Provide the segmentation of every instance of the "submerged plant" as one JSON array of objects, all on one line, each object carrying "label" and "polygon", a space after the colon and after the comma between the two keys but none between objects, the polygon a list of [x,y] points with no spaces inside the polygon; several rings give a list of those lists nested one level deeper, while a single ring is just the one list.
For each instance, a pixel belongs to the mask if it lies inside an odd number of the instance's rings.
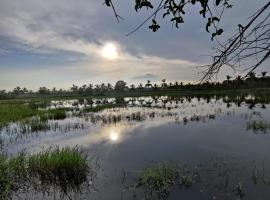
[{"label": "submerged plant", "polygon": [[270,123],[268,123],[263,121],[259,121],[253,120],[255,121],[251,121],[247,122],[247,130],[253,130],[255,134],[256,133],[260,132],[267,133],[270,129]]},{"label": "submerged plant", "polygon": [[138,188],[142,187],[144,188],[146,193],[147,199],[155,198],[162,199],[167,199],[169,195],[169,193],[173,185],[177,185],[181,188],[189,188],[196,182],[195,178],[197,175],[192,170],[188,170],[185,166],[171,165],[166,163],[162,163],[155,166],[144,169],[138,176],[137,178],[137,182],[136,187]]},{"label": "submerged plant", "polygon": [[146,193],[152,196],[153,193],[157,193],[157,194],[160,199],[164,199],[168,196],[171,186],[175,183],[177,178],[178,178],[178,173],[177,168],[174,167],[164,163],[153,167],[144,169],[140,174],[137,181],[137,187],[145,187],[146,191]]}]

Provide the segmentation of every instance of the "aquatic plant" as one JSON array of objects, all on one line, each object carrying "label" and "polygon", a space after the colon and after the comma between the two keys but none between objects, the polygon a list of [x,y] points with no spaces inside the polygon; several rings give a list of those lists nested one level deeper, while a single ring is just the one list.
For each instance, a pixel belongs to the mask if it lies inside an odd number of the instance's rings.
[{"label": "aquatic plant", "polygon": [[197,174],[192,171],[185,166],[173,165],[167,163],[163,163],[147,168],[146,168],[142,171],[139,174],[137,178],[136,188],[144,187],[146,195],[149,199],[154,198],[163,199],[167,199],[168,196],[171,189],[173,185],[177,184],[180,188],[184,188],[187,189],[191,187],[196,181]]},{"label": "aquatic plant", "polygon": [[6,199],[10,196],[12,187],[12,183],[8,173],[9,168],[8,167],[8,162],[6,156],[2,155],[0,155],[0,199]]},{"label": "aquatic plant", "polygon": [[81,186],[88,181],[88,175],[91,170],[88,165],[86,154],[77,148],[71,148],[67,147],[62,149],[58,148],[50,148],[39,153],[31,155],[28,155],[23,152],[12,158],[8,158],[4,155],[0,155],[0,199],[8,199],[12,193],[20,190],[25,187],[32,187],[37,190],[46,191],[50,190],[51,187],[58,188],[63,195],[66,195],[70,192],[76,192],[80,191]]},{"label": "aquatic plant", "polygon": [[29,163],[28,169],[31,176],[37,178],[41,183],[41,185],[50,186],[52,185],[60,187],[61,191],[65,194],[69,191],[80,191],[80,185],[87,181],[87,176],[89,169],[87,162],[87,159],[85,154],[77,148],[64,148],[62,149],[56,148],[54,149],[49,149],[29,157]]},{"label": "aquatic plant", "polygon": [[48,111],[48,119],[53,120],[51,119],[56,120],[62,120],[66,118],[66,113],[67,109],[52,109]]},{"label": "aquatic plant", "polygon": [[103,105],[99,105],[95,107],[85,108],[84,107],[83,112],[98,112],[103,110],[108,109],[119,107],[121,107],[121,105],[117,104],[105,104]]},{"label": "aquatic plant", "polygon": [[178,178],[178,171],[176,167],[164,163],[156,166],[144,169],[139,175],[137,182],[137,187],[145,187],[146,191],[146,193],[152,196],[153,193],[157,193],[159,199],[164,199],[168,196],[171,186],[175,183],[177,178]]},{"label": "aquatic plant", "polygon": [[35,132],[44,131],[48,130],[50,128],[47,122],[36,120],[34,120],[30,122],[30,124],[31,132]]}]

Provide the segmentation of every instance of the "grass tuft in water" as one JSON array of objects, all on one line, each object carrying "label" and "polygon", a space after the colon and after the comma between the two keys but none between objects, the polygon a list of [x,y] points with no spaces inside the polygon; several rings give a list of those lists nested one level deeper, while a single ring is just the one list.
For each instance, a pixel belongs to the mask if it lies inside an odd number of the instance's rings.
[{"label": "grass tuft in water", "polygon": [[9,199],[13,192],[16,192],[23,188],[31,186],[36,189],[40,189],[42,191],[48,191],[51,187],[58,188],[62,194],[66,195],[72,191],[76,192],[80,191],[82,184],[88,181],[88,174],[90,170],[86,156],[87,155],[77,148],[69,148],[67,147],[62,149],[58,148],[52,148],[33,155],[27,155],[23,152],[12,158],[8,158],[4,155],[0,155],[0,199]]},{"label": "grass tuft in water", "polygon": [[12,181],[10,177],[9,176],[9,172],[8,174],[9,169],[8,165],[8,161],[5,155],[0,155],[0,199],[6,199],[11,195],[12,187]]},{"label": "grass tuft in water", "polygon": [[71,190],[74,191],[79,191],[81,184],[87,181],[87,176],[89,169],[86,156],[77,148],[67,148],[61,149],[58,148],[54,149],[50,149],[42,152],[35,155],[30,156],[29,161],[29,171],[32,177],[36,178],[40,181],[42,185],[50,185],[59,186],[63,193],[66,193]]},{"label": "grass tuft in water", "polygon": [[166,163],[162,163],[155,166],[150,167],[145,169],[138,175],[136,187],[138,188],[143,187],[145,190],[147,196],[151,199],[152,197],[160,199],[167,199],[168,196],[171,189],[173,185],[177,184],[181,187],[188,188],[192,187],[192,186],[195,181],[195,174],[189,170],[185,167],[183,167],[176,165],[171,165]]}]

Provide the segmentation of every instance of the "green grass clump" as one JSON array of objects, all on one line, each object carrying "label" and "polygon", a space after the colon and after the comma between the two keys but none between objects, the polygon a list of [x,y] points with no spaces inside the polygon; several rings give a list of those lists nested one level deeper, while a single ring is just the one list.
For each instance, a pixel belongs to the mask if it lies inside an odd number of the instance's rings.
[{"label": "green grass clump", "polygon": [[29,161],[29,171],[32,177],[34,177],[41,181],[42,185],[50,185],[59,186],[64,193],[66,193],[70,190],[75,191],[79,191],[80,185],[86,181],[87,181],[87,176],[89,168],[87,162],[86,156],[80,150],[76,148],[67,148],[61,149],[58,148],[54,149],[50,149],[35,155],[30,156]]},{"label": "green grass clump", "polygon": [[22,120],[33,116],[38,114],[40,112],[37,110],[35,110],[31,108],[27,105],[22,103],[0,103],[0,127],[4,126],[11,122],[14,122]]},{"label": "green grass clump", "polygon": [[178,171],[176,167],[166,164],[162,163],[155,166],[144,169],[139,175],[137,181],[137,187],[144,187],[146,191],[146,194],[152,197],[153,194],[156,194],[159,199],[166,199],[169,193],[170,187],[174,184],[178,177]]},{"label": "green grass clump", "polygon": [[99,105],[95,107],[88,108],[84,108],[83,111],[84,112],[98,112],[103,110],[108,109],[119,107],[122,105],[116,104],[105,104],[103,105]]},{"label": "green grass clump", "polygon": [[48,111],[48,119],[53,120],[51,119],[56,120],[62,120],[66,118],[66,110],[68,109],[64,109],[60,108],[62,109],[52,109]]},{"label": "green grass clump", "polygon": [[48,130],[50,128],[47,122],[45,121],[33,121],[30,123],[31,131],[31,132],[35,132],[44,131]]},{"label": "green grass clump", "polygon": [[36,189],[40,189],[42,191],[48,191],[52,187],[57,187],[65,195],[72,191],[78,192],[84,182],[87,182],[89,170],[86,154],[81,151],[77,148],[69,148],[67,147],[62,149],[58,148],[51,148],[48,150],[32,155],[27,155],[23,152],[12,158],[6,158],[8,157],[0,154],[0,199],[9,199],[12,193],[18,191],[22,188],[30,187],[31,186]]},{"label": "green grass clump", "polygon": [[8,161],[5,155],[0,155],[0,199],[7,199],[10,195],[12,191],[12,181],[10,177],[8,171],[9,173]]},{"label": "green grass clump", "polygon": [[171,165],[166,163],[162,163],[151,167],[149,167],[143,170],[139,174],[137,178],[136,187],[137,188],[143,187],[145,189],[146,199],[167,199],[169,195],[169,193],[173,185],[177,184],[180,188],[184,187],[185,189],[192,187],[193,183],[197,182],[196,181],[197,174],[192,171],[185,166],[173,165]]}]

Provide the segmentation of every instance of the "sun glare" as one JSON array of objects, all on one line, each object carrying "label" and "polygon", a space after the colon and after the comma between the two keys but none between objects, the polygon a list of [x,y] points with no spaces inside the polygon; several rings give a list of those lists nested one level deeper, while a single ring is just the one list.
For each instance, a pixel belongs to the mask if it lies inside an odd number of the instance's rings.
[{"label": "sun glare", "polygon": [[104,58],[109,59],[111,60],[119,58],[118,57],[118,52],[117,48],[114,44],[110,43],[106,44],[105,44],[102,49],[101,53]]},{"label": "sun glare", "polygon": [[119,134],[114,131],[111,131],[110,136],[111,141],[117,141],[119,137]]}]

